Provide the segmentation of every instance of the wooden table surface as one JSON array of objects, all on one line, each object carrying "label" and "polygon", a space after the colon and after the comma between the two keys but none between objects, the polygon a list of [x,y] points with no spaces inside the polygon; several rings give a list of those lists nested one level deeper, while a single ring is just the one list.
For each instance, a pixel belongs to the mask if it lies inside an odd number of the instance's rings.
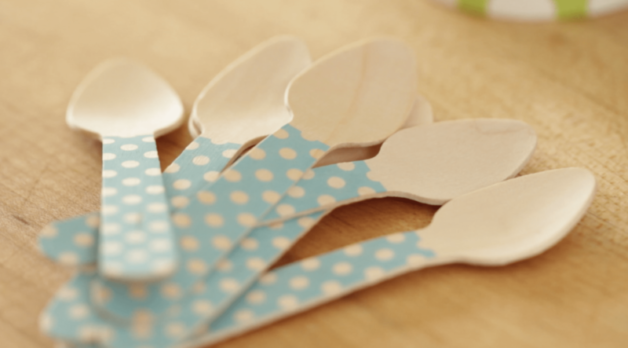
[{"label": "wooden table surface", "polygon": [[[598,177],[598,195],[586,216],[564,241],[540,257],[505,267],[485,268],[460,265],[438,267],[409,274],[218,345],[224,347],[628,347],[628,212],[625,197],[628,187],[628,12],[589,21],[530,25],[490,21],[461,14],[423,0],[375,0],[157,1],[1,0],[0,7],[0,338],[2,346],[20,348],[51,347],[52,341],[38,333],[37,316],[57,287],[67,280],[71,272],[44,259],[36,250],[36,234],[49,222],[98,209],[100,184],[100,144],[68,129],[63,116],[72,91],[89,70],[106,58],[123,55],[145,63],[171,81],[189,111],[195,98],[207,82],[228,63],[264,39],[280,34],[292,34],[305,39],[315,58],[352,41],[375,35],[391,35],[405,40],[417,53],[420,92],[432,103],[437,120],[487,117],[525,120],[539,132],[538,149],[523,173],[573,166],[589,168]],[[343,207],[326,218],[280,262],[286,263],[378,235],[427,226],[436,208],[401,199],[380,199]],[[157,140],[163,167],[169,164],[192,139],[184,128]]]}]

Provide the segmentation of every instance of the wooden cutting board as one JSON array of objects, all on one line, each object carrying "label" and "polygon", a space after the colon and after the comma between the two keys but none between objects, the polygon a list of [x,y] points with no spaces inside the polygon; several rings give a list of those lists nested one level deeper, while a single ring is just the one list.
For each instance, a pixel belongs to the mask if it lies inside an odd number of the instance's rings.
[{"label": "wooden cutting board", "polygon": [[[52,347],[52,342],[38,333],[36,321],[39,311],[70,272],[45,260],[35,249],[35,237],[42,226],[51,221],[98,209],[100,185],[100,144],[68,129],[65,123],[65,110],[73,89],[91,68],[108,57],[123,55],[145,63],[167,79],[180,94],[188,111],[203,86],[224,66],[261,41],[277,34],[300,35],[309,45],[315,58],[344,44],[373,35],[390,35],[403,39],[414,48],[418,57],[419,92],[432,102],[437,120],[487,117],[520,119],[534,126],[539,136],[538,150],[524,173],[571,166],[584,166],[596,174],[600,190],[590,211],[574,231],[559,245],[540,257],[510,266],[492,269],[467,266],[448,266],[412,273],[219,345],[223,347],[388,347],[625,347],[628,342],[628,167],[628,12],[589,21],[532,25],[490,21],[461,14],[425,0],[213,1],[80,1],[6,0],[0,3],[0,258],[0,337],[6,347]],[[282,260],[282,264],[382,234],[427,226],[436,208],[401,199],[381,199],[341,208],[331,215]],[[185,128],[157,140],[163,167],[170,163],[191,139]]]}]

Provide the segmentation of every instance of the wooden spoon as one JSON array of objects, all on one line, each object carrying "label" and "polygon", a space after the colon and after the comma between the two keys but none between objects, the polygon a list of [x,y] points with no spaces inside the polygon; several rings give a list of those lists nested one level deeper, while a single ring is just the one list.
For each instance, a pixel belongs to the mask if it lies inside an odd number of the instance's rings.
[{"label": "wooden spoon", "polygon": [[275,269],[265,274],[213,323],[207,333],[182,345],[184,347],[205,346],[243,333],[400,275],[426,267],[451,263],[462,263],[487,266],[501,266],[538,255],[559,242],[581,219],[592,202],[595,191],[595,178],[589,171],[579,168],[567,168],[532,174],[493,185],[456,198],[446,204],[436,213],[430,226],[421,230],[390,235],[351,245],[338,250]]},{"label": "wooden spoon", "polygon": [[[100,138],[103,143],[103,168],[101,220],[100,226],[103,251],[115,250],[115,252],[100,252],[99,268],[102,275],[109,278],[132,281],[160,279],[172,273],[177,264],[176,252],[154,138],[178,127],[182,121],[183,107],[175,91],[160,77],[142,65],[123,59],[106,61],[91,72],[75,91],[67,111],[67,122],[71,127],[80,129]],[[150,248],[149,245],[159,245],[159,248]]]}]

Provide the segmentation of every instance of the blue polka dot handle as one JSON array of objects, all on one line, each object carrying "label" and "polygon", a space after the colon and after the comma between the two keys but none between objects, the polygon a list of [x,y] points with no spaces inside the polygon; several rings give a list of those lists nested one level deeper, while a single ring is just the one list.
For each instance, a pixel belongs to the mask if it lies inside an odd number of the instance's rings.
[{"label": "blue polka dot handle", "polygon": [[[240,148],[240,144],[229,143],[223,144],[214,144],[209,138],[199,137],[192,142],[162,174],[163,182],[170,212],[186,206],[189,202],[189,197],[193,195],[206,185],[216,180],[220,173]],[[40,249],[43,254],[55,261],[64,265],[75,266],[95,265],[98,256],[96,240],[100,223],[100,214],[95,212],[70,219],[54,222],[45,227],[41,232],[38,240]]]},{"label": "blue polka dot handle", "polygon": [[172,273],[177,265],[177,257],[160,167],[155,141],[152,135],[131,137],[106,137],[102,139],[103,146],[102,195],[98,270],[105,277],[118,280],[137,281],[160,279]]},{"label": "blue polka dot handle", "polygon": [[140,292],[137,285],[111,281],[101,278],[95,279],[92,299],[101,310],[112,315],[116,320],[131,321],[140,311],[149,313],[154,317],[166,316],[166,311],[176,304],[189,293],[192,286],[210,271],[222,257],[234,247],[257,223],[295,182],[329,149],[328,145],[318,141],[310,141],[303,138],[300,131],[291,125],[286,125],[263,141],[236,162],[233,166],[222,173],[215,183],[202,189],[191,199],[189,203],[172,216],[179,240],[180,267],[166,280],[143,285]]},{"label": "blue polka dot handle", "polygon": [[[56,293],[54,300],[41,317],[41,328],[58,339],[77,342],[102,339],[107,342],[107,347],[139,347],[148,345],[154,348],[171,347],[196,331],[197,336],[191,342],[190,346],[207,344],[304,310],[390,278],[427,266],[433,261],[437,261],[435,252],[420,246],[420,232],[404,232],[377,238],[279,268],[266,273],[246,291],[242,293],[232,305],[212,323],[208,330],[194,331],[195,325],[212,312],[212,303],[204,298],[210,289],[209,284],[194,287],[194,298],[178,308],[180,314],[173,320],[152,325],[150,313],[140,313],[133,325],[113,326],[102,321],[89,305],[89,286],[96,273],[83,270]],[[294,240],[298,236],[280,228],[275,231],[275,245],[277,240]],[[235,291],[241,288],[233,282],[226,281],[221,283],[222,289]],[[237,266],[229,263],[224,263],[219,267],[221,273],[226,274]],[[254,267],[257,262],[249,262]]]}]

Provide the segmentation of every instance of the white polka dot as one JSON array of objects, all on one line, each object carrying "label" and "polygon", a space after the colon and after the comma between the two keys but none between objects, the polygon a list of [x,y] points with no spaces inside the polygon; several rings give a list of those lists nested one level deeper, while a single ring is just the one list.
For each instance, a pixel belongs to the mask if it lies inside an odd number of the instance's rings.
[{"label": "white polka dot", "polygon": [[97,215],[90,215],[86,221],[86,225],[93,228],[98,227],[100,224],[100,217]]},{"label": "white polka dot", "polygon": [[58,235],[58,231],[54,226],[50,225],[46,225],[40,232],[40,235],[44,237],[50,238],[54,238]]},{"label": "white polka dot", "polygon": [[147,158],[158,158],[158,154],[157,151],[148,151],[144,153],[144,157]]},{"label": "white polka dot", "polygon": [[302,268],[305,270],[310,271],[318,269],[320,267],[320,263],[319,259],[313,257],[304,260],[300,263]]},{"label": "white polka dot", "polygon": [[241,191],[233,191],[230,195],[230,197],[231,201],[237,204],[244,204],[248,202],[249,198],[249,197],[245,192]]},{"label": "white polka dot", "polygon": [[248,310],[240,310],[235,313],[233,317],[235,321],[241,324],[243,324],[249,322],[254,319],[254,314],[252,311]]},{"label": "white polka dot", "polygon": [[111,144],[115,142],[115,140],[110,138],[106,138],[102,140],[102,143],[105,144]]},{"label": "white polka dot", "polygon": [[211,162],[209,157],[200,155],[193,158],[192,163],[199,166],[203,165],[206,165]]},{"label": "white polka dot", "polygon": [[263,291],[259,290],[253,290],[248,293],[246,297],[247,302],[251,303],[252,304],[259,304],[264,302],[266,298],[266,294]]},{"label": "white polka dot", "polygon": [[166,327],[166,333],[169,337],[178,339],[182,337],[186,332],[185,327],[183,324],[179,323],[169,323]]},{"label": "white polka dot", "polygon": [[309,153],[311,157],[316,158],[314,159],[319,159],[323,157],[325,153],[325,151],[320,149],[311,149]]},{"label": "white polka dot", "polygon": [[352,272],[352,265],[346,262],[338,262],[340,263],[336,263],[333,267],[333,270],[334,274],[339,275],[346,275]]},{"label": "white polka dot", "polygon": [[315,171],[311,169],[308,169],[302,177],[303,180],[309,180],[315,177]]},{"label": "white polka dot", "polygon": [[141,141],[148,143],[154,143],[155,141],[154,137],[145,137],[141,139],[143,140]]},{"label": "white polka dot", "polygon": [[283,217],[287,216],[292,215],[295,213],[295,208],[292,206],[288,204],[279,204],[281,205],[277,206],[276,210],[279,215]]},{"label": "white polka dot", "polygon": [[104,197],[109,197],[117,194],[117,189],[112,187],[103,187],[101,193]]},{"label": "white polka dot", "polygon": [[287,249],[290,245],[291,244],[290,240],[285,237],[274,237],[272,241],[273,246],[281,250],[283,250]]},{"label": "white polka dot", "polygon": [[327,281],[322,284],[321,288],[323,292],[327,295],[334,295],[339,294],[342,290],[342,285],[336,281]]},{"label": "white polka dot", "polygon": [[295,158],[296,158],[297,154],[296,151],[290,148],[283,148],[279,150],[279,152],[280,156],[285,159],[291,160]]},{"label": "white polka dot", "polygon": [[151,250],[156,251],[164,251],[172,249],[172,245],[169,239],[166,239],[162,238],[160,239],[155,239],[151,241],[149,246]]},{"label": "white polka dot", "polygon": [[249,213],[240,213],[237,218],[239,224],[246,227],[250,227],[254,226],[257,222],[257,220],[255,216]]},{"label": "white polka dot", "polygon": [[363,250],[361,245],[357,244],[353,244],[355,245],[351,245],[344,248],[344,253],[349,256],[357,256],[361,254]]},{"label": "white polka dot", "polygon": [[187,251],[194,251],[198,249],[199,243],[197,239],[191,236],[184,236],[180,238],[180,244],[182,248],[183,249]]},{"label": "white polka dot", "polygon": [[365,278],[370,281],[376,281],[381,279],[385,276],[385,272],[382,268],[378,267],[368,267],[364,272]]},{"label": "white polka dot", "polygon": [[261,181],[263,182],[267,182],[272,180],[273,178],[273,173],[270,171],[266,169],[260,169],[255,172],[255,174],[256,178]]},{"label": "white polka dot", "polygon": [[345,183],[344,179],[335,176],[328,179],[327,182],[328,185],[333,188],[339,189],[345,186],[346,183]]},{"label": "white polka dot", "polygon": [[332,204],[336,202],[336,200],[333,196],[324,194],[318,197],[317,201],[320,206],[323,206]]},{"label": "white polka dot", "polygon": [[220,173],[216,171],[208,171],[210,172],[206,172],[203,176],[204,180],[208,182],[214,182],[220,175]]},{"label": "white polka dot", "polygon": [[176,213],[172,216],[172,220],[176,226],[182,228],[186,228],[190,226],[191,224],[191,219],[189,215],[182,213]]},{"label": "white polka dot", "polygon": [[336,165],[342,170],[345,171],[351,171],[355,169],[355,164],[351,162],[346,162],[344,163],[340,163]]},{"label": "white polka dot", "polygon": [[388,249],[381,249],[377,251],[375,255],[378,260],[382,261],[386,261],[391,259],[394,257],[394,253],[392,250]]},{"label": "white polka dot", "polygon": [[73,266],[77,265],[79,260],[78,255],[72,252],[65,252],[61,254],[60,253],[58,260],[62,265]]},{"label": "white polka dot", "polygon": [[107,235],[113,235],[119,233],[121,230],[121,228],[119,224],[113,223],[108,223],[101,226],[101,232]]},{"label": "white polka dot", "polygon": [[276,138],[282,139],[286,139],[289,137],[289,133],[285,130],[284,129],[280,129],[273,134]]},{"label": "white polka dot", "polygon": [[101,208],[101,214],[106,215],[112,215],[117,213],[119,209],[118,210],[118,206],[112,205],[103,205]]},{"label": "white polka dot", "polygon": [[362,187],[358,188],[358,194],[361,196],[371,195],[376,193],[376,191],[370,187]]},{"label": "white polka dot", "polygon": [[243,249],[248,250],[255,250],[258,248],[259,244],[257,240],[253,238],[246,238],[242,240],[240,244]]},{"label": "white polka dot", "polygon": [[102,157],[103,160],[111,160],[116,158],[116,155],[113,153],[104,153]]},{"label": "white polka dot", "polygon": [[142,181],[138,178],[127,178],[122,180],[122,184],[126,186],[135,186],[140,184],[141,182]]},{"label": "white polka dot", "polygon": [[105,242],[102,246],[102,252],[107,255],[114,255],[119,254],[122,250],[122,246],[120,243],[116,242]]},{"label": "white polka dot", "polygon": [[67,301],[71,301],[75,300],[78,296],[78,292],[77,289],[68,286],[64,286],[58,291],[56,295],[60,300]]},{"label": "white polka dot", "polygon": [[231,261],[227,259],[221,259],[216,265],[216,269],[219,271],[225,272],[230,271],[233,267],[233,265]]},{"label": "white polka dot", "polygon": [[189,200],[187,197],[183,196],[176,196],[171,199],[171,204],[175,207],[180,209],[185,207],[189,204]]},{"label": "white polka dot", "polygon": [[152,203],[148,205],[147,210],[150,212],[154,213],[158,213],[167,211],[168,207],[167,208],[166,204],[160,203]]},{"label": "white polka dot", "polygon": [[192,259],[194,260],[189,260],[187,263],[187,267],[188,271],[192,274],[199,275],[203,274],[207,270],[207,266],[206,264],[203,260],[197,259]]},{"label": "white polka dot", "polygon": [[149,176],[156,176],[161,175],[161,170],[158,168],[150,168],[145,170],[145,174]]},{"label": "white polka dot", "polygon": [[298,300],[295,296],[291,295],[284,295],[278,298],[278,304],[282,309],[286,310],[289,310],[294,308],[298,306]]},{"label": "white polka dot", "polygon": [[132,151],[137,149],[138,147],[137,145],[133,144],[124,144],[126,145],[122,145],[120,148],[125,151]]},{"label": "white polka dot", "polygon": [[261,276],[259,280],[261,284],[265,285],[269,285],[275,283],[277,279],[277,275],[275,273],[269,272],[271,273],[265,273],[265,274]]},{"label": "white polka dot", "polygon": [[200,145],[200,144],[194,141],[190,143],[186,148],[186,150],[193,150],[197,149]]},{"label": "white polka dot", "polygon": [[227,181],[234,182],[239,182],[241,179],[241,175],[239,171],[232,169],[228,169],[223,175]]},{"label": "white polka dot", "polygon": [[142,217],[140,213],[128,213],[124,215],[124,221],[130,224],[135,224],[140,222]]},{"label": "white polka dot", "polygon": [[180,165],[176,163],[172,163],[166,168],[165,172],[168,173],[175,173],[179,171],[180,169]]},{"label": "white polka dot", "polygon": [[403,242],[405,239],[405,235],[402,233],[397,233],[393,234],[386,236],[386,240],[389,242],[394,244]]},{"label": "white polka dot", "polygon": [[303,276],[298,276],[291,279],[290,280],[290,287],[295,290],[300,290],[304,289],[309,286],[309,279]]},{"label": "white polka dot", "polygon": [[163,186],[159,185],[151,185],[146,188],[146,192],[149,194],[160,194],[164,192],[165,192],[165,188]]},{"label": "white polka dot", "polygon": [[69,312],[72,319],[81,319],[86,317],[90,312],[89,307],[86,305],[82,304],[78,304],[71,307],[70,308]]},{"label": "white polka dot", "polygon": [[272,204],[278,202],[281,197],[281,195],[280,194],[276,192],[271,190],[268,190],[263,192],[262,197],[265,202]]},{"label": "white polka dot", "polygon": [[228,238],[224,236],[217,236],[212,239],[212,243],[215,248],[221,250],[226,250],[230,249],[232,244],[229,238]]},{"label": "white polka dot", "polygon": [[86,233],[80,233],[74,236],[74,244],[79,245],[77,246],[88,247],[94,245],[94,238],[95,237],[90,234]]},{"label": "white polka dot", "polygon": [[126,195],[128,196],[124,196],[122,200],[125,204],[127,204],[131,205],[140,203],[142,201],[142,197],[138,195]]},{"label": "white polka dot", "polygon": [[406,259],[407,264],[410,266],[419,266],[423,264],[425,259],[422,255],[412,254],[414,255],[409,255]]},{"label": "white polka dot", "polygon": [[248,152],[249,157],[250,157],[256,160],[260,160],[265,158],[266,156],[265,150],[258,148],[254,147],[256,148],[251,149],[249,153]]},{"label": "white polka dot", "polygon": [[247,268],[248,268],[255,271],[261,271],[265,269],[266,267],[266,262],[260,258],[251,258],[246,261]]},{"label": "white polka dot", "polygon": [[276,221],[269,224],[268,225],[269,228],[275,230],[276,230],[280,229],[284,227],[283,221]]},{"label": "white polka dot", "polygon": [[131,160],[126,161],[122,162],[122,167],[127,168],[133,168],[138,167],[140,163],[137,161]]},{"label": "white polka dot", "polygon": [[204,300],[198,300],[192,303],[192,310],[196,313],[200,315],[204,315],[205,316],[212,313],[213,309],[213,308],[212,304],[208,301]]},{"label": "white polka dot", "polygon": [[300,198],[304,196],[305,195],[305,191],[302,187],[298,186],[294,186],[290,188],[287,193],[290,197],[296,198]]},{"label": "white polka dot", "polygon": [[132,263],[143,263],[147,261],[149,256],[147,251],[142,249],[140,250],[133,250],[127,253],[126,257],[127,261],[131,262]]},{"label": "white polka dot", "polygon": [[133,231],[126,233],[124,236],[125,240],[130,243],[133,244],[143,243],[146,239],[146,235],[144,232],[140,231]]},{"label": "white polka dot", "polygon": [[219,227],[223,225],[224,224],[224,220],[222,216],[218,214],[212,214],[214,213],[210,214],[205,215],[205,221],[209,226],[214,227]]},{"label": "white polka dot", "polygon": [[222,152],[222,156],[226,158],[232,158],[237,152],[238,151],[234,149],[230,149]]},{"label": "white polka dot", "polygon": [[116,176],[117,174],[118,173],[114,170],[104,170],[102,173],[103,178],[111,178]]},{"label": "white polka dot", "polygon": [[295,181],[299,180],[302,177],[303,173],[301,170],[292,168],[294,169],[289,169],[286,173],[286,175],[290,180]]},{"label": "white polka dot", "polygon": [[238,282],[236,280],[229,278],[221,280],[220,285],[221,290],[222,290],[229,293],[233,293],[239,290],[240,286]]},{"label": "white polka dot", "polygon": [[308,229],[312,227],[316,224],[317,220],[308,216],[304,217],[302,217],[297,220],[297,223],[303,228]]},{"label": "white polka dot", "polygon": [[149,229],[153,232],[162,233],[160,232],[165,232],[169,230],[170,224],[166,221],[154,221],[149,224]]},{"label": "white polka dot", "polygon": [[168,283],[161,286],[161,287],[160,291],[163,297],[167,298],[168,299],[176,299],[180,298],[182,292],[180,286],[175,283]]},{"label": "white polka dot", "polygon": [[185,179],[178,179],[180,180],[176,180],[173,184],[173,187],[178,190],[185,190],[189,188],[191,186],[191,182],[189,180]]},{"label": "white polka dot", "polygon": [[198,201],[204,204],[212,204],[216,202],[216,196],[213,192],[205,191],[200,191],[197,193],[197,197]]}]

